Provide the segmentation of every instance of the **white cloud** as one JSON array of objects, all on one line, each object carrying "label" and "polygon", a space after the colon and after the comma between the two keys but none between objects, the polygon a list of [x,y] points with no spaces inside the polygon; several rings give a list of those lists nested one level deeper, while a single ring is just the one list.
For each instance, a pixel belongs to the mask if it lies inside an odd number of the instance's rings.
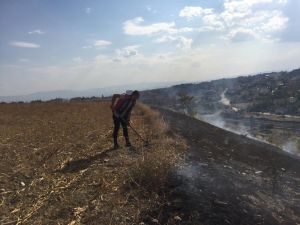
[{"label": "white cloud", "polygon": [[247,29],[251,29],[254,33],[258,34],[257,37],[260,37],[260,39],[270,39],[272,34],[276,32],[279,32],[285,29],[288,23],[289,19],[289,18],[285,17],[281,11],[275,10],[262,10],[260,11],[254,12],[250,15],[249,15],[242,19],[238,20],[234,20],[233,23],[232,29],[235,29],[235,27]]},{"label": "white cloud", "polygon": [[282,12],[275,10],[268,13],[268,14],[266,13],[268,16],[266,20],[261,24],[261,30],[264,31],[268,32],[272,32],[284,29],[286,26],[289,20],[289,18],[285,17]]},{"label": "white cloud", "polygon": [[240,28],[230,31],[227,37],[232,41],[235,42],[250,41],[255,39],[259,37],[258,36],[253,30],[249,29],[241,28]]},{"label": "white cloud", "polygon": [[282,4],[287,4],[288,0],[277,0],[277,3]]},{"label": "white cloud", "polygon": [[[232,26],[236,24],[236,23],[243,22],[243,19],[246,19],[250,17],[254,18],[258,15],[254,15],[258,12],[263,12],[267,14],[271,13],[273,11],[269,10],[263,10],[263,6],[265,4],[276,3],[280,3],[280,4],[284,3],[279,0],[229,0],[225,0],[224,5],[224,11],[225,12],[221,13],[221,17],[223,18],[227,25]],[[258,5],[263,5],[260,7],[258,7]]]},{"label": "white cloud", "polygon": [[94,42],[94,46],[97,47],[104,47],[108,46],[112,44],[112,42],[105,40],[97,40]]},{"label": "white cloud", "polygon": [[182,49],[190,49],[193,42],[193,40],[189,38],[186,38],[182,36],[180,36],[179,39],[179,44],[178,42],[177,47],[181,48]]},{"label": "white cloud", "polygon": [[87,7],[85,10],[85,13],[90,14],[91,12],[91,8]]},{"label": "white cloud", "polygon": [[287,0],[224,0],[224,11],[217,13],[212,10],[213,9],[207,8],[186,6],[180,11],[179,16],[187,18],[189,20],[194,17],[198,17],[202,25],[198,28],[193,28],[194,31],[203,32],[213,31],[226,32],[227,39],[235,41],[250,40],[254,38],[265,41],[272,41],[277,39],[271,36],[274,36],[276,32],[280,32],[286,28],[289,18],[285,16],[281,10],[283,5],[287,3]]},{"label": "white cloud", "polygon": [[180,17],[184,17],[190,20],[194,17],[200,17],[204,15],[212,14],[213,13],[213,9],[209,8],[195,7],[190,6],[186,6],[180,11],[179,15]]},{"label": "white cloud", "polygon": [[184,50],[189,49],[190,49],[193,42],[193,39],[191,39],[181,36],[177,36],[165,35],[155,40],[156,43],[160,43],[173,42],[177,42],[177,47]]},{"label": "white cloud", "polygon": [[191,32],[195,31],[195,28],[189,27],[185,27],[177,29],[177,33],[182,33]]},{"label": "white cloud", "polygon": [[219,31],[217,30],[221,31],[225,29],[225,25],[218,14],[210,14],[202,17],[203,22],[204,24],[203,28],[206,28],[206,30],[210,30],[208,29]]},{"label": "white cloud", "polygon": [[132,57],[137,56],[139,54],[138,49],[139,48],[141,47],[138,45],[130,45],[132,46],[127,46],[121,49],[117,49],[116,52],[119,58],[120,57],[129,58]]},{"label": "white cloud", "polygon": [[30,31],[27,33],[31,35],[32,34],[36,34],[40,35],[45,34],[45,32],[39,29],[35,29],[35,30]]},{"label": "white cloud", "polygon": [[40,48],[40,45],[34,43],[24,42],[13,41],[13,42],[8,43],[12,46],[22,48]]},{"label": "white cloud", "polygon": [[154,41],[157,43],[163,43],[176,40],[176,37],[168,35],[163,35],[165,36],[160,37]]},{"label": "white cloud", "polygon": [[98,49],[107,47],[108,46],[112,45],[112,42],[107,40],[103,40],[99,39],[101,40],[88,40],[88,44],[83,46],[82,45],[82,49],[86,49],[85,50],[96,48],[97,49],[98,47]]},{"label": "white cloud", "polygon": [[224,5],[224,7],[225,11],[230,12],[234,12],[247,13],[251,12],[253,7],[259,5],[274,3],[282,3],[281,0],[225,0]]},{"label": "white cloud", "polygon": [[143,23],[144,21],[142,17],[137,17],[131,20],[128,20],[123,23],[123,29],[125,34],[132,35],[151,35],[160,33],[164,32],[169,33],[176,33],[177,31],[175,27],[175,23],[174,22],[168,23],[155,23],[148,25],[141,25],[142,21]]},{"label": "white cloud", "polygon": [[123,58],[123,61],[116,63],[115,59],[118,54],[110,55],[99,55],[93,60],[70,65],[52,67],[48,66],[41,66],[35,67],[8,65],[4,66],[0,65],[1,82],[0,95],[12,95],[36,92],[39,91],[65,89],[88,89],[90,88],[149,82],[178,81],[182,80],[191,81],[211,80],[223,77],[223,74],[230,74],[234,75],[255,73],[265,71],[278,71],[295,68],[299,67],[300,49],[300,43],[283,43],[281,42],[270,45],[264,45],[256,44],[250,45],[241,43],[237,45],[229,43],[229,45],[219,44],[213,48],[208,45],[201,48],[202,49],[193,48],[189,51],[183,51],[180,55],[178,52],[143,55],[140,53],[136,56],[128,58]]}]

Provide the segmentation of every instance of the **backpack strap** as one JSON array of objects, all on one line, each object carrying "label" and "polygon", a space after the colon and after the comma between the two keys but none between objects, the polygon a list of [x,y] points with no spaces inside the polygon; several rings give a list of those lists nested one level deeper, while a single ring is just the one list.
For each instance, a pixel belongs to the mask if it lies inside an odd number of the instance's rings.
[{"label": "backpack strap", "polygon": [[114,111],[116,106],[117,105],[119,100],[120,100],[121,95],[119,94],[114,94],[112,97],[111,103],[111,107],[112,111]]}]

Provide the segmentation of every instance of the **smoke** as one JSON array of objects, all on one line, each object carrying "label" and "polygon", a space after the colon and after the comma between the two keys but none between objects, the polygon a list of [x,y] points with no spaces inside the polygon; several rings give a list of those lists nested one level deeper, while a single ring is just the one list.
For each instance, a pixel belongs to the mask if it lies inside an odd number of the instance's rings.
[{"label": "smoke", "polygon": [[[199,114],[195,117],[213,125],[226,130],[234,133],[240,135],[246,136],[252,139],[266,143],[270,143],[264,139],[259,139],[252,135],[250,126],[246,126],[241,120],[240,122],[236,120],[234,123],[228,123],[222,116],[222,111],[220,110],[212,114],[208,114],[202,115],[204,114]],[[230,101],[225,95],[228,90],[228,88],[226,88],[220,95],[221,99],[219,102],[228,107],[234,112],[240,111],[239,110],[239,109],[232,106]]]},{"label": "smoke", "polygon": [[[238,120],[227,122],[225,118],[222,117],[222,111],[218,111],[218,112],[211,114],[200,114],[198,113],[195,117],[198,119],[206,122],[220,128],[231,132],[236,134],[245,136],[254,140],[269,144],[281,148],[281,149],[294,155],[300,156],[300,140],[290,139],[287,141],[282,145],[276,142],[274,143],[267,140],[261,136],[260,135],[258,139],[255,135],[251,129],[251,127],[246,124],[242,121],[239,122]],[[266,137],[270,137],[273,135],[272,132]],[[283,139],[283,137],[278,136],[279,140]]]},{"label": "smoke", "polygon": [[201,114],[197,113],[195,117],[198,119],[206,122],[220,128],[231,132],[239,135],[243,135],[244,136],[252,139],[258,141],[272,145],[275,145],[265,140],[267,139],[259,138],[255,137],[251,132],[251,128],[241,121],[236,120],[233,122],[227,122],[222,116],[222,111],[218,111],[212,114]]},{"label": "smoke", "polygon": [[295,155],[300,156],[300,141],[294,140],[289,140],[283,144],[282,147],[283,150]]},{"label": "smoke", "polygon": [[211,124],[215,126],[226,130],[237,134],[246,136],[251,138],[256,139],[250,132],[250,128],[245,126],[243,123],[239,123],[231,124],[227,123],[225,119],[221,116],[222,111],[218,111],[218,112],[211,114],[197,114],[196,117],[198,119],[206,122]]},{"label": "smoke", "polygon": [[178,178],[182,181],[181,188],[182,189],[187,193],[192,193],[193,195],[197,194],[201,194],[202,190],[198,188],[196,184],[196,180],[198,181],[202,180],[200,181],[208,182],[211,178],[207,173],[207,165],[208,164],[196,162],[198,163],[189,162],[184,164],[177,168],[176,172],[177,178]]},{"label": "smoke", "polygon": [[220,101],[223,105],[228,106],[232,105],[230,103],[230,101],[225,95],[228,89],[226,89],[222,92],[221,96],[221,100]]},{"label": "smoke", "polygon": [[221,113],[223,112],[219,111],[217,112],[216,112],[212,114],[196,114],[195,118],[202,120],[211,124],[220,128],[226,129],[225,128],[225,122],[223,118],[221,117]]}]

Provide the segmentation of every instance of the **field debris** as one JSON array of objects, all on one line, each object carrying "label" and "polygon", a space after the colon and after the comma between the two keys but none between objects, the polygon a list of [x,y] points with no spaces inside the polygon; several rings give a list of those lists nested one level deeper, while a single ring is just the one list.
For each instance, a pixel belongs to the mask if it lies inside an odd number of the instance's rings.
[{"label": "field debris", "polygon": [[[152,142],[146,149],[130,130],[131,141],[135,148],[134,155],[128,148],[122,147],[118,150],[112,150],[112,118],[108,102],[72,102],[68,103],[12,104],[0,105],[0,151],[2,156],[0,162],[1,189],[0,194],[0,224],[66,224],[70,225],[85,224],[142,224],[145,218],[164,205],[169,173],[179,163],[181,154],[186,147],[183,140],[179,138],[171,138],[166,134],[168,130],[160,115],[146,106],[139,104],[133,112],[132,120],[137,131]],[[122,135],[120,141],[121,147],[125,145]]]}]

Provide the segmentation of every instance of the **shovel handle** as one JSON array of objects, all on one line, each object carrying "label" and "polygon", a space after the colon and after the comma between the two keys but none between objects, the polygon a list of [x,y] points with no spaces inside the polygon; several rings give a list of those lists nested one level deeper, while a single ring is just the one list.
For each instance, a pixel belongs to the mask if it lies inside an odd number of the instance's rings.
[{"label": "shovel handle", "polygon": [[130,122],[131,121],[126,121],[122,116],[115,112],[114,111],[114,115],[119,118],[129,126],[134,132],[143,142],[147,143],[149,142],[145,140],[133,127]]}]

